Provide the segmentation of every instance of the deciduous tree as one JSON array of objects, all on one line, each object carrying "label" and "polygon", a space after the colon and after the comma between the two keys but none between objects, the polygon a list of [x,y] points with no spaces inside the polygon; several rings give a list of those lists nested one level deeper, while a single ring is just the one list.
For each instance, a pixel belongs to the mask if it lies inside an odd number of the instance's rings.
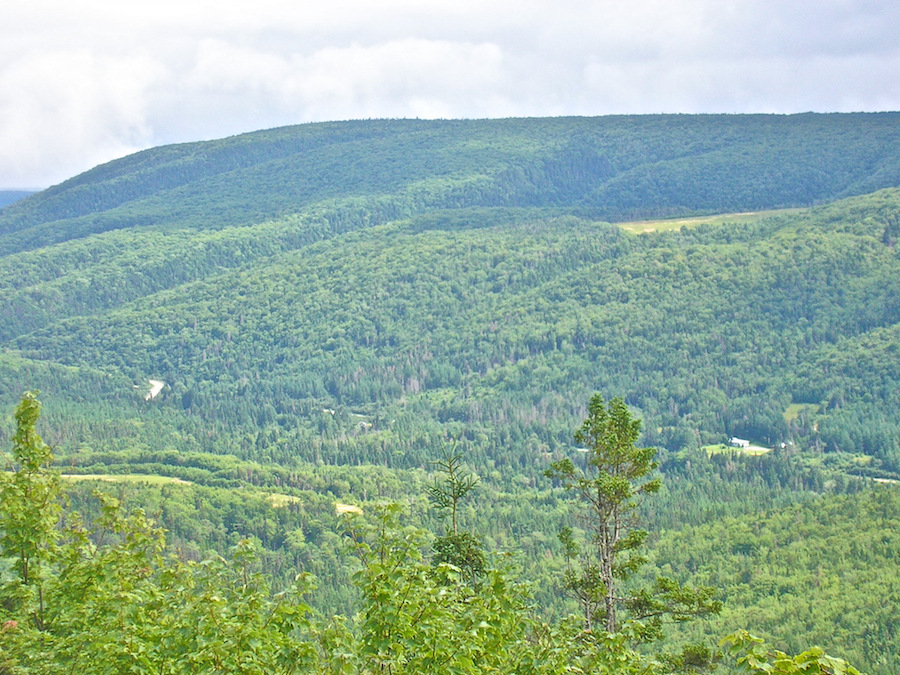
[{"label": "deciduous tree", "polygon": [[16,431],[13,437],[13,457],[7,461],[10,472],[0,474],[0,551],[3,557],[13,558],[16,578],[12,588],[7,589],[8,597],[13,597],[31,618],[38,630],[43,629],[45,612],[44,591],[48,562],[53,552],[58,536],[57,527],[61,509],[59,502],[60,486],[58,474],[50,469],[53,457],[51,449],[41,438],[36,429],[41,407],[35,392],[27,392],[15,410]]}]

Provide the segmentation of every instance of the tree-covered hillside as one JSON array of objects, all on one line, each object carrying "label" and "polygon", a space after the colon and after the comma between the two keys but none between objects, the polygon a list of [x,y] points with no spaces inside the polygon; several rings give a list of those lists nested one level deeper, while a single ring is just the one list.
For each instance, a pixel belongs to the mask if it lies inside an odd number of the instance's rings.
[{"label": "tree-covered hillside", "polygon": [[[567,511],[562,494],[522,490],[515,501],[480,494],[475,509],[453,514],[453,536],[458,518],[476,552],[488,543],[478,567],[462,575],[459,558],[440,560],[438,542],[455,540],[409,526],[422,520],[398,505],[364,501],[365,510],[338,504],[348,517],[336,522],[329,498],[316,490],[342,473],[327,469],[286,472],[215,457],[181,457],[181,466],[200,480],[213,469],[239,480],[241,489],[211,488],[149,478],[150,484],[132,483],[128,476],[105,476],[91,498],[84,489],[97,479],[86,476],[67,487],[51,466],[52,452],[35,432],[39,406],[30,394],[16,410],[17,426],[8,471],[0,473],[0,619],[0,663],[7,672],[66,672],[86,657],[94,668],[116,672],[133,666],[154,672],[244,672],[250,664],[266,663],[260,672],[369,672],[363,664],[389,661],[398,672],[432,672],[435,654],[442,665],[459,656],[454,672],[481,673],[490,659],[492,672],[572,673],[585,671],[657,675],[691,672],[711,659],[729,673],[735,656],[768,674],[771,659],[782,673],[859,674],[816,648],[792,658],[755,644],[745,629],[776,631],[790,629],[789,644],[837,645],[875,675],[889,674],[895,638],[896,523],[900,494],[892,489],[819,499],[779,513],[733,519],[667,534],[656,545],[649,577],[665,572],[637,606],[623,605],[630,612],[650,609],[649,622],[626,622],[613,633],[580,629],[578,617],[545,623],[561,599],[557,594],[570,549],[584,535],[569,529],[565,555],[546,546],[546,529],[515,538],[517,548],[535,558],[527,587],[485,533],[503,531],[516,536],[522,518],[498,519],[502,509],[528,501],[545,515]],[[712,593],[732,603],[721,619],[694,627],[700,641],[679,652],[670,639],[658,645],[657,610],[683,624],[697,598],[701,615],[721,608]],[[716,486],[720,505],[727,489],[742,482],[759,494],[758,476],[791,470],[782,457],[762,465],[732,457],[722,466],[732,479]],[[413,475],[399,481],[369,468],[360,493],[371,487],[400,493],[424,487]],[[280,480],[306,486],[290,496],[250,487],[250,481]],[[703,645],[725,625],[732,626],[731,653],[720,655]],[[676,577],[720,583],[720,590],[678,584]],[[691,487],[703,490],[717,470],[693,474]],[[690,464],[710,464],[695,455],[674,473],[691,474]],[[643,651],[664,649],[659,657],[642,656],[632,647],[643,644]],[[199,547],[230,548],[227,558]],[[440,476],[429,481],[431,496],[442,485]],[[332,592],[315,593],[316,578]],[[320,613],[299,601],[310,596]],[[169,530],[169,550],[159,522]],[[267,575],[259,574],[260,552]],[[346,608],[349,618],[331,615]],[[285,590],[271,595],[272,583]],[[650,459],[655,450],[637,450]],[[464,483],[482,492],[476,480]],[[832,635],[829,620],[841,629]]]},{"label": "tree-covered hillside", "polygon": [[15,252],[114,229],[135,227],[208,229],[259,223],[289,215],[302,215],[302,236],[322,236],[438,209],[485,206],[576,208],[597,219],[614,220],[684,213],[742,211],[812,204],[900,184],[898,115],[886,113],[846,115],[626,116],[617,117],[463,121],[396,120],[314,124],[253,133],[222,140],[151,149],[99,167],[5,209],[0,216],[0,251]]},{"label": "tree-covered hillside", "polygon": [[[254,456],[319,455],[310,445],[375,432],[418,427],[399,444],[379,438],[382,456],[407,455],[424,426],[439,434],[452,421],[485,427],[479,446],[554,446],[563,443],[589,392],[599,389],[623,394],[646,414],[652,441],[674,448],[711,443],[736,433],[770,444],[802,436],[817,445],[889,459],[900,441],[881,404],[893,391],[890,358],[866,365],[893,344],[897,197],[891,192],[764,224],[633,238],[599,222],[643,215],[735,211],[811,204],[900,184],[897,114],[854,115],[656,116],[466,121],[375,121],[307,125],[150,150],[109,163],[2,210],[0,214],[0,372],[7,403],[31,386],[65,390],[66,401],[121,399],[128,386],[156,377],[165,381],[166,425],[182,428],[194,447]],[[881,384],[872,406],[858,386],[872,374]],[[820,424],[809,417],[829,410],[838,414]],[[250,453],[248,445],[289,447]],[[133,414],[130,400],[112,416]],[[897,472],[896,457],[883,468]]]},{"label": "tree-covered hillside", "polygon": [[[322,583],[313,596],[321,607],[349,611],[356,599],[340,556],[335,508],[372,507],[380,497],[407,502],[414,523],[440,529],[424,498],[441,448],[453,447],[479,479],[478,497],[459,516],[494,551],[512,551],[535,587],[535,602],[555,617],[571,609],[554,583],[565,563],[557,532],[574,508],[544,472],[554,460],[582,457],[572,438],[593,393],[622,397],[643,424],[641,444],[658,447],[663,489],[638,512],[653,531],[667,530],[654,559],[677,575],[709,574],[740,607],[754,603],[734,560],[693,564],[681,536],[708,536],[758,514],[835,493],[850,501],[813,504],[865,504],[864,487],[900,478],[900,147],[900,115],[883,115],[663,116],[536,120],[351,122],[277,129],[218,141],[153,149],[107,164],[2,210],[0,224],[0,402],[8,415],[25,390],[40,389],[48,411],[42,430],[71,486],[71,501],[92,518],[89,490],[99,485],[156,516],[185,560],[194,560],[251,536],[273,585],[285,588],[299,569],[316,572]],[[788,211],[717,217],[716,223],[681,228],[609,224],[631,218],[779,209]],[[884,653],[860,648],[864,627],[855,619],[839,645],[880,668]],[[759,456],[743,456],[721,446],[735,435],[752,441]],[[811,617],[790,646],[795,650],[823,631]],[[777,620],[766,614],[763,629],[779,639]],[[134,475],[155,476],[153,486],[135,486]],[[9,441],[11,418],[0,429],[0,443]]]},{"label": "tree-covered hillside", "polygon": [[[129,434],[138,445],[163,437],[172,448],[233,454],[262,461],[368,462],[406,467],[424,466],[437,437],[463,435],[480,463],[540,471],[545,455],[571,447],[570,433],[591,391],[619,392],[645,417],[645,441],[674,450],[718,443],[735,434],[769,446],[792,442],[808,448],[868,456],[855,471],[888,478],[900,473],[900,435],[891,411],[897,404],[896,327],[900,318],[900,262],[892,239],[900,209],[900,192],[885,191],[805,212],[744,223],[633,237],[606,223],[520,210],[480,209],[429,214],[347,234],[284,253],[274,254],[123,303],[135,290],[127,278],[184,275],[184,268],[166,260],[175,250],[213,251],[242,240],[238,228],[192,236],[151,231],[110,233],[0,259],[0,273],[10,291],[0,307],[6,348],[1,365],[9,397],[25,386],[38,386],[70,403],[106,401],[113,429],[68,430],[70,441],[109,450]],[[166,382],[165,391],[152,402],[142,400],[148,378]],[[140,426],[124,422],[135,415],[146,419]]]},{"label": "tree-covered hillside", "polygon": [[895,673],[900,649],[900,521],[900,491],[894,486],[884,486],[860,495],[821,498],[781,511],[725,519],[697,528],[691,527],[664,537],[656,547],[650,572],[674,573],[719,588],[724,607],[722,614],[704,623],[682,626],[680,632],[691,635],[722,634],[744,627],[771,640],[788,652],[801,644],[814,643],[834,653],[839,653],[873,673]]}]

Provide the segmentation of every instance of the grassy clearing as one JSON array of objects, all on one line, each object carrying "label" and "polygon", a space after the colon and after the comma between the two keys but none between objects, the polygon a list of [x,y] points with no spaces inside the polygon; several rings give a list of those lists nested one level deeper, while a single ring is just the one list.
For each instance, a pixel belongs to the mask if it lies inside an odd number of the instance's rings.
[{"label": "grassy clearing", "polygon": [[173,477],[145,474],[62,474],[62,478],[75,481],[89,480],[118,483],[145,483],[153,485],[161,485],[175,483],[188,485],[193,483],[182,479]]},{"label": "grassy clearing", "polygon": [[766,454],[770,452],[772,448],[756,445],[751,445],[746,448],[741,448],[735,447],[725,444],[713,444],[701,447],[708,455],[734,453],[751,456],[758,456]]},{"label": "grassy clearing", "polygon": [[338,502],[335,505],[335,510],[338,515],[350,513],[362,514],[363,512],[359,507]]},{"label": "grassy clearing", "polygon": [[678,230],[684,227],[695,227],[703,224],[720,225],[729,222],[752,222],[766,217],[794,213],[803,209],[786,209],[724,214],[656,220],[624,222],[616,223],[617,226],[630,232],[638,234],[648,232]]},{"label": "grassy clearing", "polygon": [[295,503],[299,503],[303,500],[299,497],[277,493],[273,493],[266,496],[266,500],[275,508],[281,508],[285,507],[289,504]]},{"label": "grassy clearing", "polygon": [[816,414],[819,412],[820,406],[816,404],[800,403],[791,403],[786,409],[783,414],[784,421],[789,424],[798,418],[801,413],[806,412],[810,414]]},{"label": "grassy clearing", "polygon": [[[61,474],[62,478],[73,481],[96,481],[114,483],[141,483],[149,485],[159,485],[176,484],[191,485],[193,482],[174,477],[146,474]],[[274,508],[282,508],[293,503],[301,503],[302,499],[296,496],[278,493],[263,494],[266,501]],[[357,507],[348,507],[352,509]]]}]

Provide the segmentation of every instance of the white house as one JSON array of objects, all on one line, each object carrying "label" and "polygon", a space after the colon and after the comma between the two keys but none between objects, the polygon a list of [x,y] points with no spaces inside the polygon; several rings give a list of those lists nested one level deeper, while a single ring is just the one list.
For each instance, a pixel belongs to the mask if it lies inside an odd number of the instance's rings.
[{"label": "white house", "polygon": [[729,442],[732,447],[737,447],[745,449],[750,446],[750,441],[736,437],[732,437]]}]

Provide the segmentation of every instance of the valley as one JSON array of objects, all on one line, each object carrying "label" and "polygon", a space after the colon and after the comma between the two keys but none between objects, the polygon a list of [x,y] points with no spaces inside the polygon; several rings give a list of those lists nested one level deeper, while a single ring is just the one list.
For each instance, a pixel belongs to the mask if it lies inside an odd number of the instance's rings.
[{"label": "valley", "polygon": [[[549,621],[579,609],[558,585],[568,560],[557,533],[567,525],[583,540],[577,505],[546,473],[551,461],[580,457],[573,438],[593,393],[621,397],[642,425],[640,445],[656,447],[662,489],[642,502],[637,514],[649,533],[647,572],[716,587],[725,607],[719,617],[674,626],[658,649],[671,651],[679,640],[715,641],[743,627],[794,653],[816,643],[874,675],[889,675],[900,646],[897,528],[900,465],[900,115],[641,116],[469,121],[379,120],[288,127],[202,143],[154,148],[94,169],[0,210],[0,442],[8,448],[14,437],[13,410],[25,391],[39,390],[44,407],[40,427],[75,507],[90,523],[103,517],[90,492],[98,488],[166,527],[169,547],[188,562],[224,554],[246,537],[259,546],[259,566],[275,590],[287,589],[301,570],[319,578],[308,599],[324,614],[353,614],[363,592],[350,582],[358,566],[341,545],[347,514],[370,518],[385,500],[405,504],[406,522],[440,535],[446,526],[426,498],[443,448],[454,447],[479,484],[458,515],[464,528],[480,536],[492,561],[510,560],[532,587],[533,606]],[[754,441],[744,451],[726,446],[733,436]]]}]

